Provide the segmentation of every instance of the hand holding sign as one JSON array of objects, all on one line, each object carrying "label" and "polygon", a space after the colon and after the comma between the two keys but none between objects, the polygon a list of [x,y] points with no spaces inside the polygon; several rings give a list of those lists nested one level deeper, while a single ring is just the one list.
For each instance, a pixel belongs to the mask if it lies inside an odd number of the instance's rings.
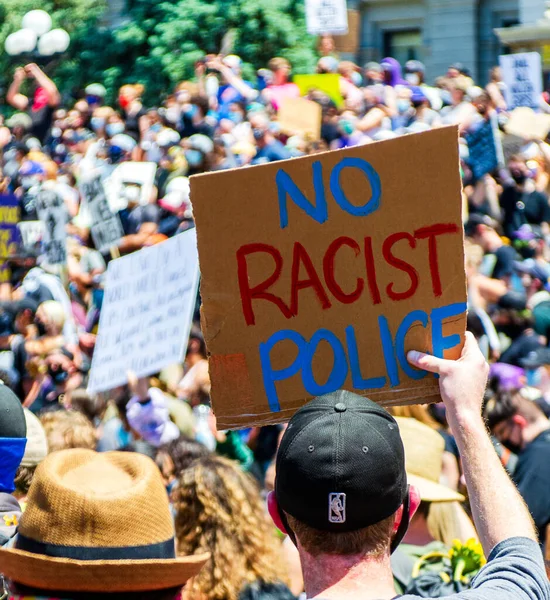
[{"label": "hand holding sign", "polygon": [[[197,226],[202,275],[203,329],[209,351],[213,406],[221,428],[284,421],[309,398],[344,387],[386,404],[435,401],[439,394],[436,379],[411,367],[406,358],[407,349],[431,350],[438,357],[458,358],[465,326],[466,297],[462,240],[461,197],[456,128],[451,127],[380,143],[248,169],[192,177],[191,194]],[[223,224],[230,222],[235,202],[243,209],[237,227],[229,229]],[[224,190],[225,202],[218,202],[217,191]]]}]

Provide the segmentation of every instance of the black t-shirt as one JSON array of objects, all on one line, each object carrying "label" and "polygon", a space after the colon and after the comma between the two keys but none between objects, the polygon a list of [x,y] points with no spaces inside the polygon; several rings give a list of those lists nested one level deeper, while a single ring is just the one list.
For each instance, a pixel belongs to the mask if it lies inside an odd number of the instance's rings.
[{"label": "black t-shirt", "polygon": [[503,224],[505,232],[509,237],[515,231],[517,231],[521,225],[526,223],[534,225],[539,225],[543,222],[550,222],[550,205],[548,201],[548,197],[543,193],[535,191],[528,193],[524,193],[520,191],[514,186],[504,188],[500,198],[500,204],[504,213]]},{"label": "black t-shirt", "polygon": [[51,128],[54,111],[53,107],[47,105],[37,110],[29,109],[28,112],[32,122],[31,131],[32,136],[36,137],[43,145],[47,137]]},{"label": "black t-shirt", "polygon": [[539,539],[543,543],[546,536],[546,528],[550,521],[550,430],[546,430],[538,436],[519,453],[517,465],[513,475],[514,480],[531,513],[539,533]]},{"label": "black t-shirt", "polygon": [[518,260],[519,258],[515,249],[511,246],[503,245],[494,252],[497,259],[492,274],[492,278],[497,279],[512,275],[514,271],[514,261]]}]

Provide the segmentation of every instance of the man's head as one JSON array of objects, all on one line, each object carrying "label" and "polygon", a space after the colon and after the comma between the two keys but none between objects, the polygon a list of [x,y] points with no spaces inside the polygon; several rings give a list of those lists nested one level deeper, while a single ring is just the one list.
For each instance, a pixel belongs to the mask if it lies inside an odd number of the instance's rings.
[{"label": "man's head", "polygon": [[487,216],[483,215],[473,214],[465,225],[465,230],[466,236],[470,237],[475,243],[482,247],[485,252],[489,252],[494,251],[504,244],[497,230],[498,225],[494,220]]},{"label": "man's head", "polygon": [[136,453],[98,453],[81,449],[56,452],[47,457],[36,472],[29,493],[26,511],[21,519],[14,547],[0,550],[0,570],[8,581],[9,594],[16,597],[21,595],[78,598],[81,593],[87,598],[113,594],[134,594],[135,599],[145,597],[144,592],[165,591],[160,597],[173,598],[188,579],[196,575],[209,555],[175,557],[174,528],[167,496],[159,471],[151,459]]},{"label": "man's head", "polygon": [[538,405],[534,402],[523,397],[518,390],[503,390],[489,399],[484,408],[484,416],[488,426],[495,437],[508,449],[517,454],[543,429],[548,427],[548,420]]},{"label": "man's head", "polygon": [[0,492],[7,493],[13,492],[15,488],[14,479],[25,452],[27,427],[22,404],[13,391],[8,387],[2,384],[0,388]]},{"label": "man's head", "polygon": [[411,515],[418,505],[419,500],[415,491],[409,495],[403,446],[396,421],[382,408],[370,400],[346,391],[339,391],[315,399],[299,410],[292,418],[281,442],[277,458],[277,471],[274,492],[270,498],[269,506],[271,515],[279,526],[295,538],[298,548],[315,557],[321,554],[378,556],[388,553],[400,540],[405,532]]}]

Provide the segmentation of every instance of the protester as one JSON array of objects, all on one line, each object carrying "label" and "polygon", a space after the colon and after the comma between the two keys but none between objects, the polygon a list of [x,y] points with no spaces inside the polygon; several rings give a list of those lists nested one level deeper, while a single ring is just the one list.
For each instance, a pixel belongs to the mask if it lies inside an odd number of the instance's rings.
[{"label": "protester", "polygon": [[[389,599],[395,596],[390,565],[390,555],[402,539],[420,502],[418,490],[407,482],[403,448],[397,424],[391,416],[375,404],[348,392],[337,392],[312,401],[294,415],[284,436],[278,454],[275,490],[270,499],[270,512],[278,525],[293,537],[300,553],[306,593],[310,597],[337,598],[356,597]],[[409,360],[414,366],[438,373],[441,393],[461,455],[475,522],[488,562],[473,582],[470,598],[517,598],[548,598],[550,591],[536,533],[527,509],[497,458],[481,417],[481,407],[488,369],[473,337],[468,334],[461,359],[453,362],[416,352],[409,353]]]},{"label": "protester", "polygon": [[176,557],[174,549],[174,530],[166,495],[159,472],[151,460],[137,453],[97,454],[89,450],[68,450],[50,455],[43,463],[34,480],[29,493],[27,509],[22,517],[14,547],[0,551],[0,562],[6,581],[8,598],[18,599],[27,596],[72,598],[71,594],[86,593],[85,597],[90,597],[175,599],[186,581],[197,574],[208,558],[206,554]]},{"label": "protester", "polygon": [[270,529],[255,482],[239,468],[236,463],[220,457],[207,457],[198,459],[182,472],[172,497],[176,514],[176,534],[178,554],[184,555],[209,552],[212,557],[201,572],[186,586],[186,596],[191,599],[205,598],[209,600],[236,600],[249,584],[272,584],[286,580],[280,544]]}]

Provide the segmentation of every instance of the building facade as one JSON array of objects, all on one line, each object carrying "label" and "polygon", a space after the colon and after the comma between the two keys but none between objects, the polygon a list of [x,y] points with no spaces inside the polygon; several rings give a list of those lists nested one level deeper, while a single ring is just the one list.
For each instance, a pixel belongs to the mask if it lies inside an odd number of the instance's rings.
[{"label": "building facade", "polygon": [[410,59],[421,60],[426,66],[427,81],[445,73],[450,63],[461,62],[470,70],[475,80],[483,84],[487,82],[490,68],[498,63],[498,55],[510,51],[503,45],[493,30],[534,22],[542,17],[546,8],[544,0],[348,0],[348,8],[357,12],[355,20],[358,24],[357,48],[348,56],[362,64],[370,60],[378,61],[385,56],[392,56],[403,64]]}]

